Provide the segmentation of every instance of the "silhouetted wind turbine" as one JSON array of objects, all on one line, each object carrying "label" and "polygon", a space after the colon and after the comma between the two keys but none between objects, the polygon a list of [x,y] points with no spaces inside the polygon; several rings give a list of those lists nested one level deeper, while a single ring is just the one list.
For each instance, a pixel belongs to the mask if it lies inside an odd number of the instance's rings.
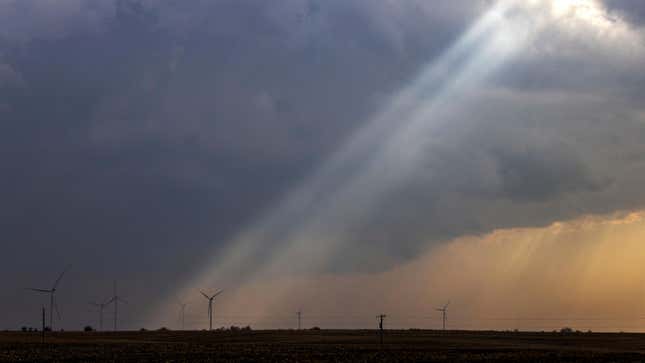
[{"label": "silhouetted wind turbine", "polygon": [[50,295],[50,328],[53,332],[54,329],[53,324],[53,312],[55,308],[59,319],[60,319],[60,313],[56,304],[55,303],[55,293],[60,282],[64,275],[69,269],[71,265],[68,265],[60,274],[54,283],[52,289],[47,289],[27,288],[29,290],[42,293],[46,293]]},{"label": "silhouetted wind turbine", "polygon": [[114,331],[117,331],[118,311],[118,304],[119,302],[128,303],[124,299],[117,295],[117,285],[116,281],[114,281],[113,296],[110,302],[115,304],[114,305]]},{"label": "silhouetted wind turbine", "polygon": [[103,331],[103,313],[106,306],[113,302],[113,297],[112,299],[105,300],[107,301],[100,303],[92,302],[88,303],[93,306],[98,307],[99,311],[99,331]]},{"label": "silhouetted wind turbine", "polygon": [[301,321],[302,313],[300,309],[299,311],[298,309],[297,314],[298,330],[301,330]]},{"label": "silhouetted wind turbine", "polygon": [[381,314],[377,316],[377,319],[379,319],[379,328],[380,342],[381,346],[383,345],[383,341],[384,325],[384,319],[388,316],[384,314]]},{"label": "silhouetted wind turbine", "polygon": [[178,304],[180,308],[181,330],[185,330],[185,309],[187,305],[187,304],[180,301],[179,300]]},{"label": "silhouetted wind turbine", "polygon": [[447,308],[450,303],[451,302],[447,302],[442,308],[438,308],[435,310],[442,312],[443,328],[444,332],[446,328],[447,312]]},{"label": "silhouetted wind turbine", "polygon": [[212,330],[212,307],[213,299],[222,292],[224,291],[222,290],[218,291],[218,292],[211,296],[207,295],[207,294],[200,290],[200,292],[208,301],[208,306],[209,326],[209,330]]}]

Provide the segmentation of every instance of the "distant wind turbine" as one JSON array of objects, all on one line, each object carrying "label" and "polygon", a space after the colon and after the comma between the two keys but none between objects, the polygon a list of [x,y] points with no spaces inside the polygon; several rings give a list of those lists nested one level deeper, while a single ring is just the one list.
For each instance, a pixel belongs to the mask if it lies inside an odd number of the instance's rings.
[{"label": "distant wind turbine", "polygon": [[60,282],[64,275],[69,269],[71,265],[68,265],[60,274],[54,283],[52,289],[47,289],[27,288],[29,290],[41,293],[46,293],[50,295],[50,328],[53,332],[54,329],[53,322],[53,314],[54,308],[60,320],[60,313],[57,306],[55,302],[55,293]]},{"label": "distant wind turbine", "polygon": [[435,310],[442,312],[443,328],[444,332],[446,328],[447,312],[447,308],[450,303],[451,302],[447,302],[442,308],[438,308]]},{"label": "distant wind turbine", "polygon": [[180,312],[181,328],[183,330],[185,330],[185,309],[187,305],[187,304],[180,301],[179,300],[178,304],[180,308]]},{"label": "distant wind turbine", "polygon": [[122,297],[118,296],[117,291],[117,285],[116,281],[114,281],[113,290],[113,296],[110,302],[114,304],[114,331],[117,331],[118,311],[118,304],[119,302],[128,303]]},{"label": "distant wind turbine", "polygon": [[212,330],[212,309],[213,299],[222,292],[224,291],[222,290],[218,291],[218,292],[211,296],[208,295],[202,291],[199,292],[208,300],[208,307],[209,325],[209,330]]},{"label": "distant wind turbine", "polygon": [[89,304],[98,308],[99,310],[99,331],[103,331],[103,314],[105,307],[106,307],[111,303],[112,303],[114,299],[112,298],[101,303],[91,302]]},{"label": "distant wind turbine", "polygon": [[380,342],[381,346],[383,345],[383,341],[384,325],[384,319],[388,316],[384,314],[381,314],[377,316],[377,319],[379,319],[379,328]]}]

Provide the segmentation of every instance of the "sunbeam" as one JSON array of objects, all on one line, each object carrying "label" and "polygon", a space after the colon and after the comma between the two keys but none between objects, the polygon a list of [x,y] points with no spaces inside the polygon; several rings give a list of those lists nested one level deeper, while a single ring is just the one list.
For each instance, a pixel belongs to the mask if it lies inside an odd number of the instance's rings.
[{"label": "sunbeam", "polygon": [[[222,285],[237,286],[273,276],[310,274],[328,270],[334,259],[351,256],[347,248],[361,240],[370,240],[361,231],[364,225],[372,223],[371,216],[374,211],[383,208],[385,198],[391,190],[411,179],[427,157],[424,151],[443,130],[450,128],[450,118],[453,110],[472,106],[471,99],[501,67],[524,49],[539,32],[555,18],[576,14],[587,22],[598,22],[595,3],[586,1],[509,1],[498,1],[449,49],[441,56],[428,64],[409,85],[393,96],[389,102],[315,173],[257,222],[244,230],[228,244],[228,251],[218,253],[209,265],[179,291],[178,296],[187,296],[199,286]],[[161,306],[150,319],[159,319],[166,314],[167,307]],[[363,242],[368,249],[369,243]]]}]

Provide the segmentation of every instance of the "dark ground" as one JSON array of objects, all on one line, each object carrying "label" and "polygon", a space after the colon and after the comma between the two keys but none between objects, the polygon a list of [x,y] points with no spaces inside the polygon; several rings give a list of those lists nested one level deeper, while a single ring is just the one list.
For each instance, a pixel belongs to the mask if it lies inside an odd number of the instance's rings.
[{"label": "dark ground", "polygon": [[178,332],[133,332],[101,333],[61,332],[48,335],[45,344],[41,344],[39,333],[8,332],[0,333],[0,362],[260,362],[284,361],[291,362],[399,362],[492,362],[645,362],[645,334],[615,334],[587,333],[575,334],[476,332],[444,332],[417,330],[403,331],[386,331],[385,344],[381,347],[376,331],[323,330],[319,331]]}]

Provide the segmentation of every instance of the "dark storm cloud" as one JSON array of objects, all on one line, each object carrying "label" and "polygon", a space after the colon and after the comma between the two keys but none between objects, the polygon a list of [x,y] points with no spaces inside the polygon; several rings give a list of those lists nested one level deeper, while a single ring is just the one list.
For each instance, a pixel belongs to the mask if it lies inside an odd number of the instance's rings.
[{"label": "dark storm cloud", "polygon": [[[138,328],[135,316],[157,296],[164,295],[209,260],[205,252],[225,248],[227,239],[268,210],[341,145],[389,100],[390,94],[410,83],[421,68],[442,53],[484,8],[483,1],[320,1],[292,0],[279,2],[224,0],[219,1],[71,0],[53,2],[19,0],[0,3],[0,195],[0,221],[5,249],[0,270],[9,289],[2,289],[0,299],[13,307],[26,303],[26,308],[1,324],[12,328],[24,323],[41,302],[15,289],[51,281],[57,269],[70,262],[75,264],[61,290],[61,306],[104,296],[115,277],[132,303],[128,326]],[[514,91],[485,94],[480,105],[457,112],[426,144],[421,170],[386,192],[379,206],[346,229],[348,244],[330,268],[344,270],[383,268],[415,255],[430,242],[506,227],[540,225],[590,212],[603,212],[640,206],[644,200],[634,196],[642,180],[642,121],[641,84],[634,72],[642,64],[638,54],[627,66],[612,46],[599,47],[595,38],[582,45],[554,31],[548,38],[567,54],[554,56],[548,43],[539,43],[493,81],[491,87]],[[84,315],[72,322],[77,326],[93,316]]]},{"label": "dark storm cloud", "polygon": [[614,12],[618,14],[639,26],[645,24],[645,2],[638,0],[601,0],[605,5],[609,11]]},{"label": "dark storm cloud", "polygon": [[[384,97],[409,79],[425,61],[441,51],[458,35],[474,10],[456,11],[445,4],[435,6],[436,20],[425,24],[413,1],[394,17],[387,8],[365,6],[363,2],[292,1],[277,5],[259,1],[176,2],[71,0],[56,2],[18,1],[0,3],[0,162],[3,177],[0,184],[3,243],[2,275],[13,276],[1,298],[11,305],[39,306],[39,298],[15,289],[33,285],[49,284],[57,270],[67,263],[75,264],[61,288],[61,306],[67,322],[76,326],[94,316],[85,314],[73,320],[65,311],[66,305],[85,312],[79,301],[103,298],[109,291],[111,278],[119,279],[124,294],[134,301],[128,325],[143,324],[134,318],[153,297],[166,292],[206,261],[205,251],[218,246],[304,176],[366,118]],[[27,323],[30,309],[26,308],[1,323],[8,328]],[[437,32],[432,38],[418,29]]]}]

